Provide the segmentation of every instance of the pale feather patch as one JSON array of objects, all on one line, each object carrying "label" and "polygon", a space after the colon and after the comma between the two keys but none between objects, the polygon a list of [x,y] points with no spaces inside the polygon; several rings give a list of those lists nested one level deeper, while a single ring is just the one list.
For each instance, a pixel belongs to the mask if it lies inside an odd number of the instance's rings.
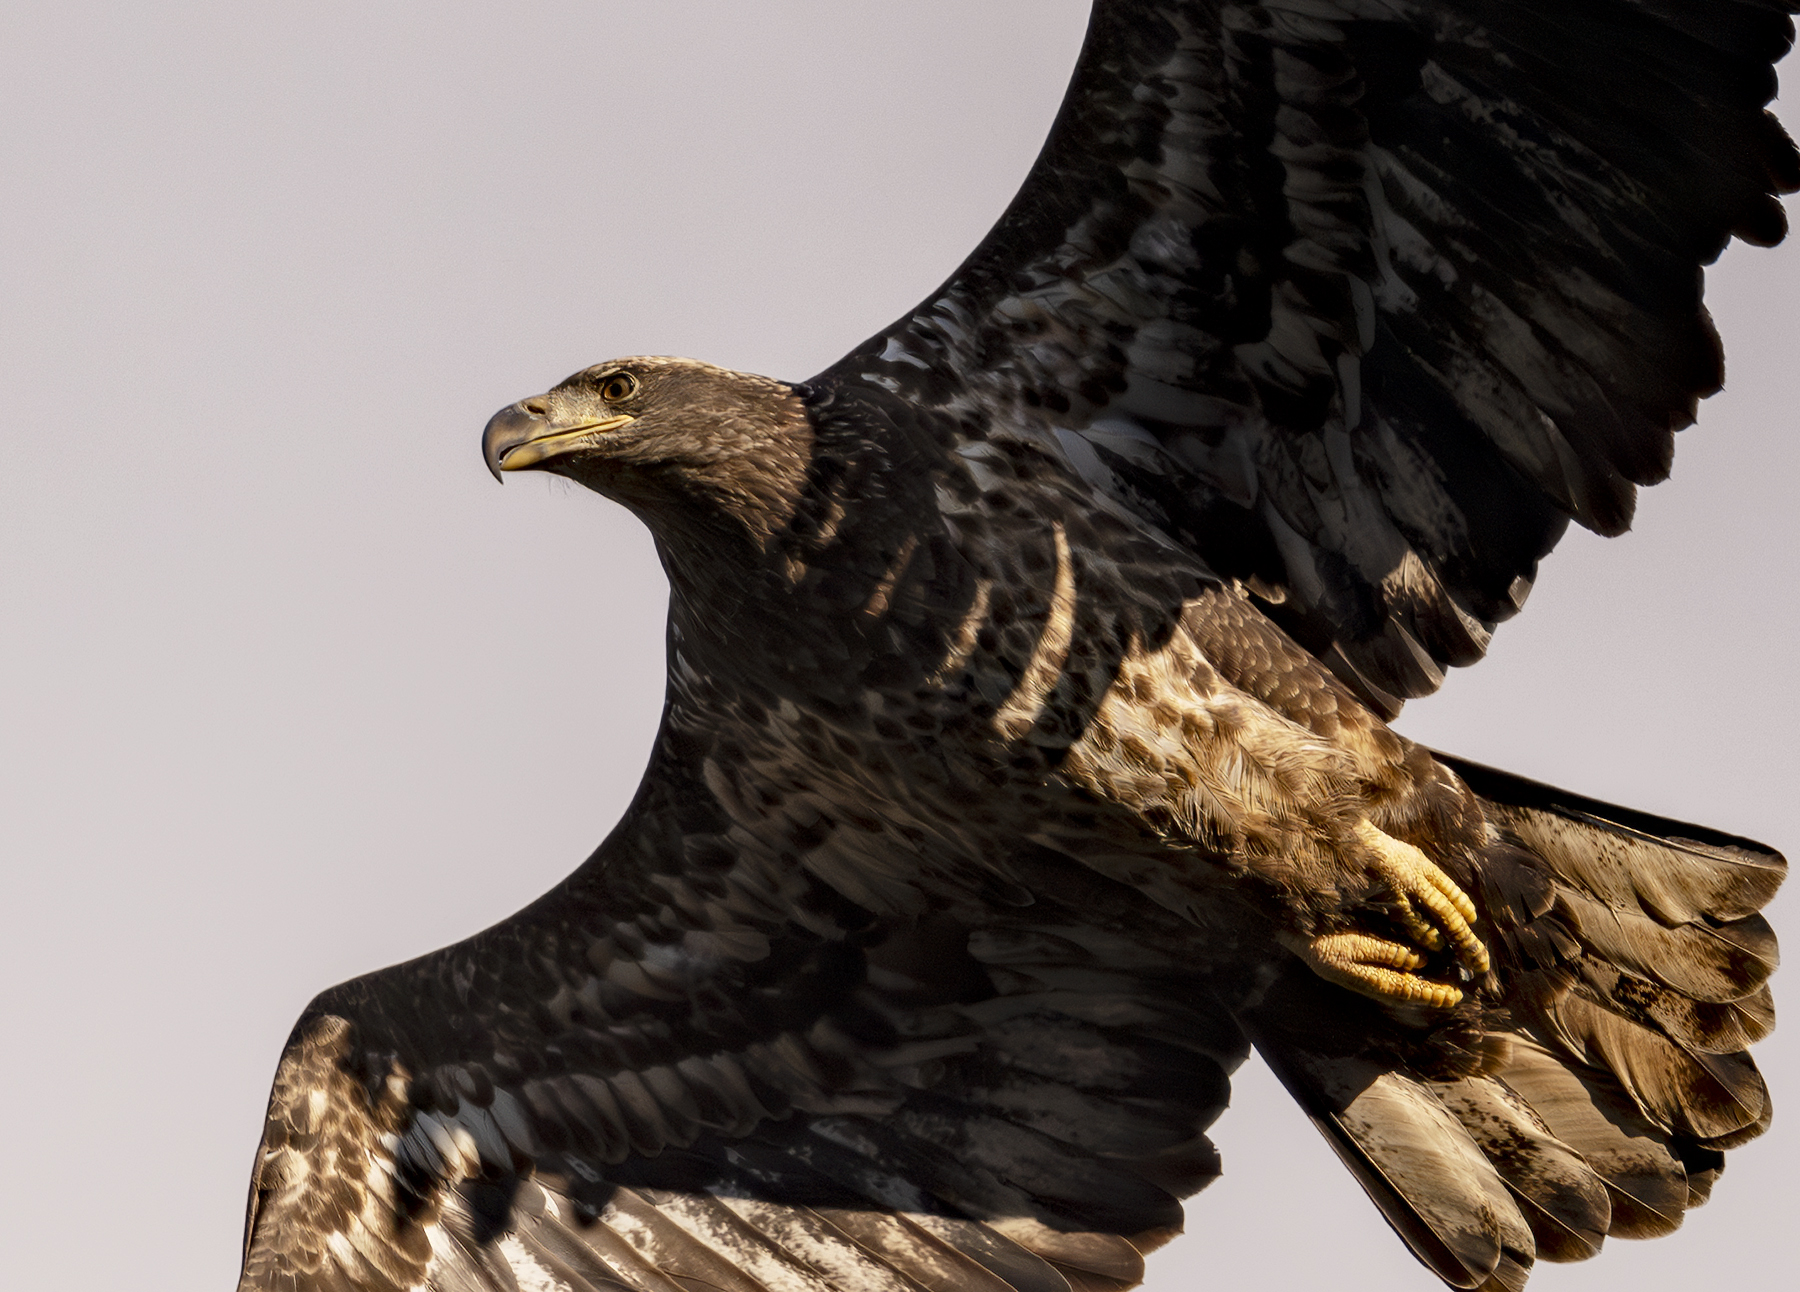
[{"label": "pale feather patch", "polygon": [[1064,526],[1059,522],[1053,525],[1056,559],[1055,581],[1049,614],[1018,684],[992,719],[994,730],[1007,739],[1019,739],[1035,724],[1064,668],[1073,638],[1075,601],[1075,579],[1072,555]]},{"label": "pale feather patch", "polygon": [[573,1292],[572,1285],[558,1278],[531,1253],[516,1236],[509,1234],[497,1243],[498,1251],[506,1260],[521,1292]]},{"label": "pale feather patch", "polygon": [[951,637],[950,646],[943,659],[928,677],[929,684],[935,687],[942,686],[961,672],[971,658],[978,643],[980,629],[987,620],[993,581],[987,577],[977,580],[975,595],[968,610],[961,619]]}]

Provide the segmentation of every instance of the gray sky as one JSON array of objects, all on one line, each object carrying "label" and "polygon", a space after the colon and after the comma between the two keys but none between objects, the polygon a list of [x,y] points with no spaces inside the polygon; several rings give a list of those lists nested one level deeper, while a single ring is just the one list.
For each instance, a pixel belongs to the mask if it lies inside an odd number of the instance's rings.
[{"label": "gray sky", "polygon": [[[0,479],[0,857],[3,861],[0,1244],[8,1286],[163,1290],[229,1286],[235,1277],[246,1179],[274,1064],[293,1018],[317,989],[465,936],[528,902],[581,860],[610,826],[634,787],[660,706],[663,585],[646,536],[618,507],[546,478],[494,485],[476,449],[488,413],[591,362],[621,353],[675,352],[787,378],[805,378],[917,301],[971,249],[1024,175],[1058,103],[1086,19],[1084,0],[698,3],[120,3],[39,0],[0,11],[0,389],[15,457]],[[1785,411],[1797,397],[1800,254],[1733,250],[1708,278],[1732,373],[1625,540],[1568,540],[1488,660],[1402,719],[1414,738],[1569,788],[1782,844],[1795,844],[1796,446]],[[1246,1068],[1219,1127],[1227,1176],[1190,1206],[1189,1236],[1155,1259],[1152,1289],[1329,1281],[1343,1292],[1433,1287],[1261,1068]],[[1585,1266],[1539,1268],[1535,1288],[1658,1290],[1734,1281],[1776,1284],[1799,1266],[1800,1042],[1793,1026],[1758,1051],[1786,1117],[1731,1162],[1714,1200],[1670,1240],[1616,1244]]]}]

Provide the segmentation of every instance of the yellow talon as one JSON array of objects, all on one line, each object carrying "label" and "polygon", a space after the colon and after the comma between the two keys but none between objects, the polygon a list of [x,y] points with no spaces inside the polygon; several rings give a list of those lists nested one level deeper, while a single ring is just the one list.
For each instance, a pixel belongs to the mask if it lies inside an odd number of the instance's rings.
[{"label": "yellow talon", "polygon": [[1386,883],[1399,904],[1400,917],[1411,935],[1430,951],[1440,949],[1447,940],[1462,964],[1476,977],[1489,971],[1491,961],[1486,948],[1471,926],[1479,916],[1469,896],[1422,851],[1381,831],[1365,820],[1356,825],[1357,838],[1377,857],[1376,872]]},{"label": "yellow talon", "polygon": [[1386,887],[1398,919],[1413,945],[1354,931],[1325,934],[1310,938],[1283,934],[1282,942],[1324,979],[1384,1002],[1447,1009],[1461,1002],[1464,992],[1455,986],[1422,978],[1416,973],[1429,963],[1418,948],[1434,953],[1449,947],[1465,970],[1474,977],[1487,973],[1491,964],[1488,951],[1471,926],[1479,918],[1473,903],[1458,885],[1421,850],[1362,821],[1356,826],[1356,836],[1374,857],[1373,871]]},{"label": "yellow talon", "polygon": [[1309,940],[1283,934],[1281,941],[1323,979],[1382,1001],[1423,1005],[1447,1010],[1460,1002],[1464,993],[1457,987],[1420,978],[1410,971],[1425,967],[1425,959],[1406,945],[1358,933],[1325,934]]},{"label": "yellow talon", "polygon": [[1437,928],[1422,917],[1411,899],[1402,897],[1399,903],[1399,915],[1408,932],[1419,944],[1432,951],[1442,950],[1444,944],[1443,936]]}]

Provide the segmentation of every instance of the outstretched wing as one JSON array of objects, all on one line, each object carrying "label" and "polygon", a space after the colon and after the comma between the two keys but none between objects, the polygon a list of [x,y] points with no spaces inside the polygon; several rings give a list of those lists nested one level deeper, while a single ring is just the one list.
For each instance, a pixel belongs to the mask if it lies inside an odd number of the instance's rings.
[{"label": "outstretched wing", "polygon": [[1722,380],[1720,345],[1701,302],[1701,271],[1733,236],[1772,245],[1786,232],[1778,194],[1800,188],[1800,158],[1765,106],[1793,34],[1791,0],[1099,0],[1072,85],[1044,151],[1012,206],[967,263],[924,304],[814,381],[875,384],[953,413],[992,436],[1022,435],[1059,449],[1073,470],[1262,599],[1270,614],[1371,702],[1389,713],[1483,653],[1493,625],[1514,613],[1569,518],[1606,535],[1629,525],[1636,487],[1668,474],[1673,436]]},{"label": "outstretched wing", "polygon": [[[704,786],[678,768],[663,748],[631,813],[592,860],[544,900],[463,944],[328,990],[306,1010],[280,1063],[251,1189],[242,1290],[527,1289],[761,1292],[1111,1292],[1139,1281],[1142,1251],[1180,1228],[1179,1199],[1218,1172],[1204,1129],[1225,1105],[1228,1073],[1247,1051],[1236,1026],[1186,977],[1148,959],[1133,936],[1130,894],[1069,863],[1061,901],[1048,892],[1023,921],[972,929],[949,914],[880,922],[793,866],[778,867],[737,845]],[[1118,905],[1118,934],[1104,932],[1107,903]]]}]

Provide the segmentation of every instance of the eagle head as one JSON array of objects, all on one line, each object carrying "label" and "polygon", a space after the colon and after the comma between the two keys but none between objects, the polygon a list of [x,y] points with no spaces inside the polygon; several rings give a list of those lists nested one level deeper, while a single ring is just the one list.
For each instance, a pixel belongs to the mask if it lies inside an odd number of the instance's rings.
[{"label": "eagle head", "polygon": [[498,480],[508,471],[541,470],[557,473],[627,505],[665,537],[688,521],[736,520],[763,544],[786,525],[803,484],[812,449],[811,424],[799,394],[785,383],[684,358],[633,356],[582,369],[543,394],[525,398],[497,412],[483,434],[484,458]]}]

